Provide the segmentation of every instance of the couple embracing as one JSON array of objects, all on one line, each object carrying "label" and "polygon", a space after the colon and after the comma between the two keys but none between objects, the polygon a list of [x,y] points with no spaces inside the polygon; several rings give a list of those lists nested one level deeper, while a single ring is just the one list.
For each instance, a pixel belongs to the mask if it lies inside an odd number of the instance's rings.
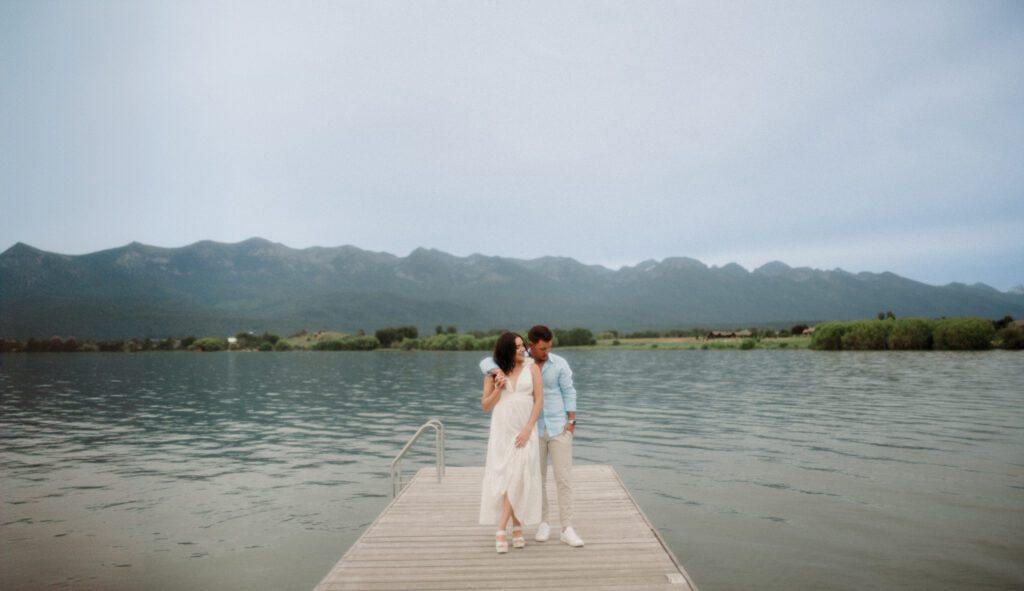
[{"label": "couple embracing", "polygon": [[526,547],[522,526],[539,523],[534,540],[545,543],[550,537],[549,515],[546,490],[548,462],[550,458],[556,483],[561,527],[560,540],[572,547],[582,547],[584,543],[572,527],[572,446],[576,420],[576,394],[569,365],[562,357],[550,353],[553,334],[546,326],[538,325],[528,331],[529,352],[519,334],[507,332],[499,337],[492,356],[482,361],[479,366],[485,374],[481,405],[484,411],[492,413],[481,496],[480,525],[497,524],[495,547],[498,553],[508,553],[508,521],[512,521],[512,545],[516,548]]}]

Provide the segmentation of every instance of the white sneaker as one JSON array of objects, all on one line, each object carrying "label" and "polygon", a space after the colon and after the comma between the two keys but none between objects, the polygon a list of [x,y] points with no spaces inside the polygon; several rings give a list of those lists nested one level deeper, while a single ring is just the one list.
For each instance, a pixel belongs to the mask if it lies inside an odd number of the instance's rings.
[{"label": "white sneaker", "polygon": [[535,534],[535,540],[538,542],[545,542],[549,540],[550,536],[550,527],[548,523],[542,522],[538,527]]},{"label": "white sneaker", "polygon": [[568,527],[560,533],[560,541],[572,547],[583,547],[585,542],[578,536],[572,527]]}]

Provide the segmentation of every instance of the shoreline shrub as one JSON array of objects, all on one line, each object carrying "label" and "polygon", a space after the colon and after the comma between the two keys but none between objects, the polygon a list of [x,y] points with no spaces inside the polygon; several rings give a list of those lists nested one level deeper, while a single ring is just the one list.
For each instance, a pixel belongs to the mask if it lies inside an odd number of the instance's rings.
[{"label": "shoreline shrub", "polygon": [[553,332],[559,346],[592,346],[597,344],[590,329],[582,328],[562,329],[554,328]]},{"label": "shoreline shrub", "polygon": [[813,335],[810,347],[819,350],[828,350],[837,351],[842,350],[842,338],[848,329],[847,323],[835,321],[821,324],[816,327]]},{"label": "shoreline shrub", "polygon": [[999,331],[996,336],[1000,348],[1007,350],[1020,350],[1024,349],[1024,329],[1018,326],[1012,325],[1008,325]]},{"label": "shoreline shrub", "polygon": [[933,328],[931,322],[921,317],[895,320],[888,338],[888,348],[892,350],[930,350],[933,346]]},{"label": "shoreline shrub", "polygon": [[414,326],[403,326],[399,327],[389,327],[380,329],[376,331],[375,335],[379,342],[381,347],[386,348],[390,348],[395,343],[399,343],[405,339],[416,339],[418,336],[418,329]]},{"label": "shoreline shrub", "polygon": [[854,321],[847,323],[847,329],[841,337],[841,346],[843,350],[858,350],[862,351],[887,349],[887,342],[893,323],[887,320],[865,320],[863,321]]},{"label": "shoreline shrub", "polygon": [[482,351],[493,350],[499,335],[491,335],[479,337],[470,334],[440,333],[425,338],[411,339],[407,338],[398,343],[399,348],[406,351],[416,350],[439,351]]},{"label": "shoreline shrub", "polygon": [[991,342],[995,335],[995,328],[990,320],[974,317],[966,317],[964,318],[950,318],[937,321],[933,331],[933,347],[937,350],[985,350],[991,348]]},{"label": "shoreline shrub", "polygon": [[340,339],[332,339],[320,341],[313,346],[313,350],[324,350],[337,351],[341,350],[356,351],[368,351],[378,349],[381,344],[376,337],[360,335],[358,336],[351,336]]}]

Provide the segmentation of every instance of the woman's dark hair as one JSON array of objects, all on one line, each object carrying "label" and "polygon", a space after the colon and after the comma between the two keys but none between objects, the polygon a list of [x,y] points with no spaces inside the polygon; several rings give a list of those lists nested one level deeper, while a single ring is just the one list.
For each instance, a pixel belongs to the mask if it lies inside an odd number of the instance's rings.
[{"label": "woman's dark hair", "polygon": [[516,338],[521,338],[518,334],[510,332],[505,332],[497,340],[493,354],[493,360],[505,374],[510,374],[515,367],[516,359]]}]

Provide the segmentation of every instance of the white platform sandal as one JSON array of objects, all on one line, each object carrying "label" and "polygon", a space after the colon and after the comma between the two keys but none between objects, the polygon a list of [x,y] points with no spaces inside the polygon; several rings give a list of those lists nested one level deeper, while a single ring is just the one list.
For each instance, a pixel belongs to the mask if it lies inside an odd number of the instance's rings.
[{"label": "white platform sandal", "polygon": [[512,536],[512,544],[514,548],[520,549],[525,548],[526,544],[525,539],[522,532],[522,528],[514,526],[512,529],[513,538]]},{"label": "white platform sandal", "polygon": [[496,533],[496,539],[495,546],[497,554],[503,554],[508,552],[509,548],[507,538],[507,532],[503,530],[498,530]]}]

